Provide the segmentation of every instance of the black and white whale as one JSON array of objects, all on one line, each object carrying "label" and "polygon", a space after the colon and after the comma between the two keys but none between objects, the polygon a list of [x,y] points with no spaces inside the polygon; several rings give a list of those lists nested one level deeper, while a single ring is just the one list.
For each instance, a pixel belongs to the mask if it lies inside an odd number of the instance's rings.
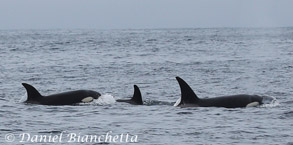
[{"label": "black and white whale", "polygon": [[127,100],[121,99],[115,100],[118,102],[123,102],[128,103],[134,105],[143,105],[142,96],[140,90],[137,85],[134,85],[134,93],[131,99],[125,99]]},{"label": "black and white whale", "polygon": [[24,102],[27,103],[35,104],[48,105],[73,105],[79,103],[84,103],[91,102],[95,99],[98,99],[101,95],[101,94],[95,91],[89,90],[80,90],[65,92],[57,94],[55,94],[47,96],[43,96],[32,86],[28,84],[24,83],[21,84],[25,87],[25,88],[27,92],[27,100]]},{"label": "black and white whale", "polygon": [[179,101],[173,106],[186,107],[219,107],[232,108],[249,107],[253,107],[258,106],[262,104],[264,104],[264,102],[273,100],[273,98],[271,97],[254,95],[250,95],[242,94],[238,95],[224,96],[212,98],[208,98],[202,99],[198,98],[197,96],[191,88],[184,80],[179,77],[176,77],[177,80],[179,84],[181,91],[181,99],[179,103]]}]

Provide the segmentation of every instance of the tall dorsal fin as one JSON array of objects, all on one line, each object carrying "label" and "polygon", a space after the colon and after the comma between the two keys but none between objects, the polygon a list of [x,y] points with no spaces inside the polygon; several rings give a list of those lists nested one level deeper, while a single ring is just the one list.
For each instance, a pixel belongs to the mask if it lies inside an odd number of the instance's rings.
[{"label": "tall dorsal fin", "polygon": [[131,97],[131,101],[132,101],[139,105],[143,105],[142,97],[141,94],[140,90],[137,85],[134,85],[134,93],[132,99]]},{"label": "tall dorsal fin", "polygon": [[180,101],[179,105],[184,104],[192,104],[196,103],[200,100],[194,92],[190,87],[184,80],[177,76],[176,78],[178,82],[181,89],[181,103]]},{"label": "tall dorsal fin", "polygon": [[27,97],[28,95],[27,101],[30,101],[38,98],[43,97],[34,87],[28,84],[24,83],[21,84],[25,87],[25,88],[27,91]]}]

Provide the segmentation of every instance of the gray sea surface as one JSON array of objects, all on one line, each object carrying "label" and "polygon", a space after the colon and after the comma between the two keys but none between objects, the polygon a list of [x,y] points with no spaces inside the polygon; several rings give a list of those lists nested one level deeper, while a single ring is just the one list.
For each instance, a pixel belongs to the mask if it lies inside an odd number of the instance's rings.
[{"label": "gray sea surface", "polygon": [[[213,144],[278,144],[293,145],[293,28],[288,28],[234,28],[192,29],[147,29],[105,30],[0,30],[0,144],[80,144],[84,142],[88,144],[164,144],[168,145]],[[111,104],[101,105],[93,103],[70,106],[50,106],[26,104],[20,101],[26,94],[26,89],[20,84],[26,82],[37,88],[42,95],[47,95],[81,89],[89,89],[121,99],[132,97],[134,83],[140,87],[145,105],[139,106],[116,102]],[[224,108],[181,108],[172,106],[180,96],[180,89],[175,77],[182,77],[193,89],[200,98],[206,98],[226,95],[243,94],[253,94],[271,96],[276,98],[278,103],[262,107],[228,109]],[[138,143],[129,143],[136,140]]]}]

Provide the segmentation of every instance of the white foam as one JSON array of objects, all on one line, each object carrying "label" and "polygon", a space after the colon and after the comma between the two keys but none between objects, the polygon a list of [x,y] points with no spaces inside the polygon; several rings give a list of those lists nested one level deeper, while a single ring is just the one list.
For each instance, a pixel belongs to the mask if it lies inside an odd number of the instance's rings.
[{"label": "white foam", "polygon": [[94,104],[95,103],[99,105],[102,105],[113,104],[117,101],[115,99],[112,95],[108,94],[104,94],[102,95],[98,98],[99,99],[94,100]]},{"label": "white foam", "polygon": [[181,97],[180,97],[173,106],[178,106],[181,101]]},{"label": "white foam", "polygon": [[275,107],[280,105],[279,101],[274,97],[264,97],[264,101],[263,99],[264,104],[260,105],[260,107],[269,108]]}]

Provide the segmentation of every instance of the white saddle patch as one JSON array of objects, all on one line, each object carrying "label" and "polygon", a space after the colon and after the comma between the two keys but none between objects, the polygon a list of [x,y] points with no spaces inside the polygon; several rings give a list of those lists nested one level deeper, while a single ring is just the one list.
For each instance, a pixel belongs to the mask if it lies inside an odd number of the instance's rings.
[{"label": "white saddle patch", "polygon": [[93,97],[87,97],[81,100],[84,104],[85,103],[92,102],[94,100]]},{"label": "white saddle patch", "polygon": [[259,102],[254,102],[247,104],[246,107],[255,107],[259,105]]}]

